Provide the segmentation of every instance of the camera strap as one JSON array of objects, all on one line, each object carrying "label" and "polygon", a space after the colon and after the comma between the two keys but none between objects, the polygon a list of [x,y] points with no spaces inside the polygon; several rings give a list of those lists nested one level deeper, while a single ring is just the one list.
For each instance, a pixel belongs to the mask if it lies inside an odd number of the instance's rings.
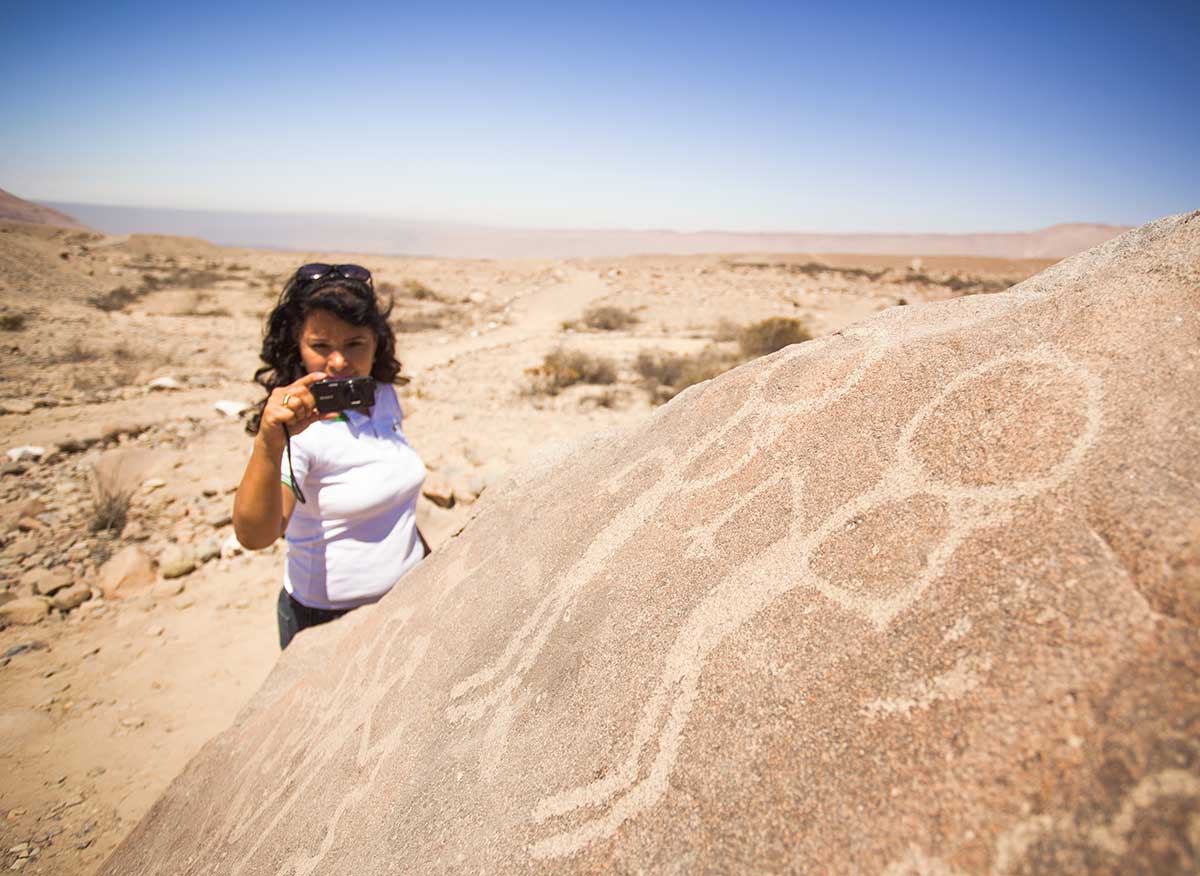
[{"label": "camera strap", "polygon": [[288,468],[290,479],[289,485],[294,495],[299,502],[306,504],[306,500],[295,476],[292,464],[292,455],[290,443],[290,433],[285,423],[281,424],[285,433],[286,449],[288,460]]}]

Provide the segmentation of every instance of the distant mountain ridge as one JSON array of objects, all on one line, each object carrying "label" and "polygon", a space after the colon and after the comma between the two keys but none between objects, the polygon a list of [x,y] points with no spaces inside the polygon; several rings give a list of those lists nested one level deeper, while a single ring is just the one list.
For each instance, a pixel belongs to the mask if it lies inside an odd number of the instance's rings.
[{"label": "distant mountain ridge", "polygon": [[625,256],[642,254],[767,253],[857,253],[887,255],[953,255],[1010,258],[1062,258],[1093,247],[1128,230],[1128,226],[1081,223],[1062,224],[1031,232],[959,234],[913,234],[891,233],[834,234],[819,233],[640,230],[507,228],[368,217],[268,214],[54,203],[48,206],[61,208],[109,234],[152,233],[197,237],[223,245],[292,250],[317,250],[469,258],[555,258]]},{"label": "distant mountain ridge", "polygon": [[48,225],[85,230],[92,230],[73,217],[50,207],[25,200],[0,189],[0,221]]}]

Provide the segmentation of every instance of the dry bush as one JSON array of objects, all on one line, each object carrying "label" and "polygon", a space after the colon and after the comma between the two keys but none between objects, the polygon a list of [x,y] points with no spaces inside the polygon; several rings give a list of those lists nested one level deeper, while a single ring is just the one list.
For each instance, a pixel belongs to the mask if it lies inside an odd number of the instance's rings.
[{"label": "dry bush", "polygon": [[93,506],[90,528],[93,532],[110,532],[114,535],[120,535],[126,525],[129,509],[136,487],[127,484],[121,476],[119,469],[111,472],[103,472],[98,468],[93,468],[91,483]]},{"label": "dry bush", "polygon": [[435,330],[443,328],[445,324],[444,320],[439,316],[430,314],[417,314],[406,316],[392,317],[389,321],[394,330],[398,333],[414,333]]},{"label": "dry bush", "polygon": [[8,313],[0,314],[0,330],[13,332],[20,331],[25,327],[27,318],[26,314],[14,312]]},{"label": "dry bush", "polygon": [[873,270],[855,267],[838,267],[813,261],[802,263],[774,262],[739,262],[727,263],[727,267],[736,270],[740,269],[759,270],[781,270],[789,274],[816,277],[825,274],[831,274],[853,279],[877,280],[887,273],[887,269]]},{"label": "dry bush", "polygon": [[615,306],[607,305],[589,308],[583,315],[582,322],[589,328],[604,331],[622,330],[640,322],[639,318],[633,313]]},{"label": "dry bush", "polygon": [[106,292],[95,295],[89,298],[89,303],[95,307],[105,312],[112,312],[121,310],[127,305],[135,301],[141,296],[126,286],[122,285]]},{"label": "dry bush", "polygon": [[[148,294],[165,288],[184,288],[201,289],[210,288],[225,277],[213,270],[182,267],[174,267],[161,274],[147,272],[142,274],[141,283],[135,290],[123,285],[107,292],[98,294],[89,298],[89,303],[102,311],[111,312],[118,311]],[[149,267],[157,269],[155,265],[132,265],[136,267]]]},{"label": "dry bush", "polygon": [[742,329],[740,325],[727,318],[721,318],[714,327],[710,336],[715,342],[729,342],[738,340],[740,334]]},{"label": "dry bush", "polygon": [[401,292],[408,298],[413,298],[419,301],[439,301],[443,298],[432,289],[419,280],[413,280],[409,278],[400,284]]},{"label": "dry bush", "polygon": [[933,286],[942,286],[961,295],[988,294],[1003,291],[1011,287],[1012,283],[1003,279],[963,276],[953,273],[946,276],[935,277],[923,272],[914,272],[910,271],[898,281]]},{"label": "dry bush", "polygon": [[527,393],[531,395],[557,395],[563,388],[580,383],[600,385],[615,384],[617,377],[616,363],[610,358],[590,355],[581,351],[570,351],[559,348],[545,355],[541,365],[525,370],[529,380]]},{"label": "dry bush", "polygon": [[624,391],[613,388],[609,388],[598,393],[590,395],[580,399],[580,406],[591,404],[598,408],[611,409],[615,409],[622,406],[628,396]]},{"label": "dry bush", "polygon": [[745,327],[739,332],[738,343],[743,355],[747,358],[753,358],[773,353],[787,346],[809,340],[812,336],[801,320],[787,317],[773,317]]},{"label": "dry bush", "polygon": [[101,352],[94,348],[83,344],[78,338],[74,338],[63,350],[53,357],[53,362],[64,364],[77,364],[94,361],[101,357]]},{"label": "dry bush", "polygon": [[654,403],[661,403],[669,400],[689,386],[712,378],[740,364],[741,360],[737,355],[709,346],[696,355],[679,354],[655,350],[639,352],[634,365],[635,369],[643,379],[643,386],[650,394]]},{"label": "dry bush", "polygon": [[233,314],[225,307],[210,307],[212,300],[209,294],[201,290],[193,290],[182,308],[177,311],[174,315],[185,316],[216,317],[229,317]]}]

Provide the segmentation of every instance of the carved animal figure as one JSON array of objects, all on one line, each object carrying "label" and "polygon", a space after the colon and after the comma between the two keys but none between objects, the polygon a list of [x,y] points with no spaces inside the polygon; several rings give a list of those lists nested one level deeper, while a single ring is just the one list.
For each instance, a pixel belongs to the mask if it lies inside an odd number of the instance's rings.
[{"label": "carved animal figure", "polygon": [[110,874],[779,872],[917,874],[1197,873],[1200,863],[1200,213],[1162,219],[1061,264],[1006,293],[890,310],[839,334],[790,348],[686,392],[635,429],[597,437],[531,468],[491,495],[478,519],[378,605],[299,638],[237,723],[205,748],[106,865]]}]

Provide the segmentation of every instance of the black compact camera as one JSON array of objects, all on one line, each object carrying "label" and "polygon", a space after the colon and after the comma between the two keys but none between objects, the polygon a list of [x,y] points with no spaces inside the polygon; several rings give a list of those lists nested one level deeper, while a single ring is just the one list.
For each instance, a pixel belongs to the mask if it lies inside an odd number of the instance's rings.
[{"label": "black compact camera", "polygon": [[321,380],[311,384],[309,388],[315,399],[317,412],[322,414],[350,410],[368,413],[373,404],[375,396],[376,380],[371,377],[351,377]]}]

